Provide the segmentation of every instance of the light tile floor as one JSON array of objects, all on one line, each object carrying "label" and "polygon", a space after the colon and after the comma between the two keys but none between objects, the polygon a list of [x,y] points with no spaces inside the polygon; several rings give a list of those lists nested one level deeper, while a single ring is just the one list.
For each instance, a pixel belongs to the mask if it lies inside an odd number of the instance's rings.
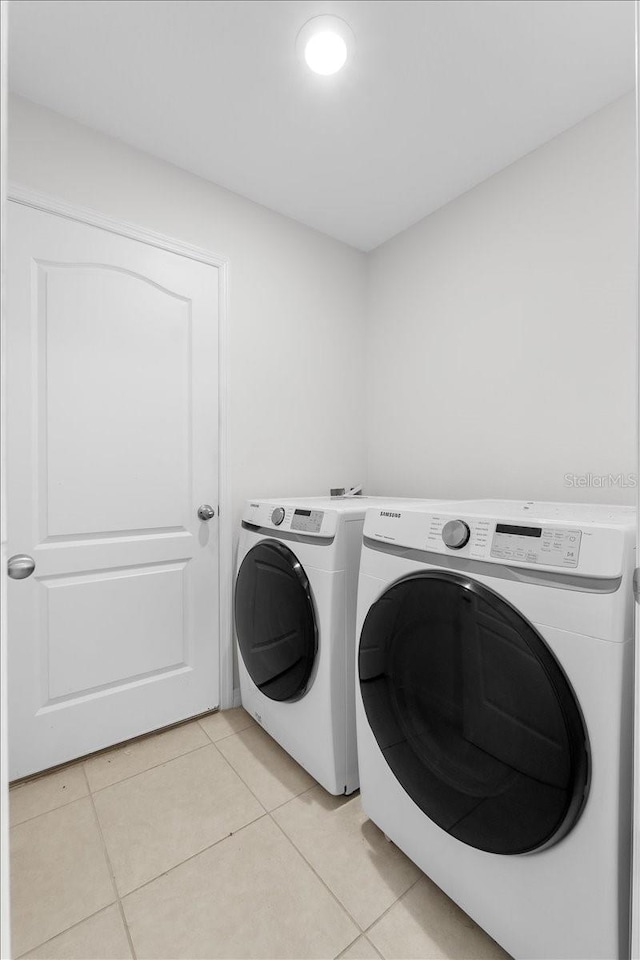
[{"label": "light tile floor", "polygon": [[357,794],[349,798],[330,796],[239,708],[212,715],[96,756],[11,789],[11,833],[13,957],[71,960],[230,958],[455,958],[459,960],[509,960],[508,955],[454,904],[365,817]]}]

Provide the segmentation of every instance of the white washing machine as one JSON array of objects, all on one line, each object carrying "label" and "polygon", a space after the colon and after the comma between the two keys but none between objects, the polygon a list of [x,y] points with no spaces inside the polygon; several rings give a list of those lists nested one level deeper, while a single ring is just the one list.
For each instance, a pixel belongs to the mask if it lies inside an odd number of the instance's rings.
[{"label": "white washing machine", "polygon": [[453,899],[515,958],[605,960],[628,957],[631,777],[631,732],[635,515],[633,508],[503,501],[465,501],[430,510],[401,509],[395,517],[370,509],[365,520],[358,595],[356,712],[361,789],[364,808],[373,821]]},{"label": "white washing machine", "polygon": [[331,794],[350,793],[358,787],[354,697],[355,631],[357,576],[366,508],[376,503],[379,510],[396,511],[399,501],[359,496],[355,497],[247,501],[243,515],[235,593],[235,614],[242,705],[282,747]]}]

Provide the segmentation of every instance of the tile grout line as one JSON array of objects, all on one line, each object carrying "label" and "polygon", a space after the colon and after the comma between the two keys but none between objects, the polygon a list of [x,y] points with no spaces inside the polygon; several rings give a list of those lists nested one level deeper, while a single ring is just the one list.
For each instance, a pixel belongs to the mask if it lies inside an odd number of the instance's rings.
[{"label": "tile grout line", "polygon": [[92,789],[88,777],[85,770],[85,775],[89,788],[90,793],[94,795],[122,783],[132,779],[145,773],[163,766],[175,760],[211,746],[211,741],[192,748],[161,761],[155,763],[136,772],[114,781],[103,786]]},{"label": "tile grout line", "polygon": [[[242,831],[253,824],[269,816],[269,812],[264,806],[226,758],[220,751],[216,750],[221,759],[227,764],[232,771],[249,791],[260,807],[263,812],[258,816],[210,844],[197,851],[156,876],[151,878],[133,889],[129,890],[120,897],[115,879],[113,869],[99,819],[94,801],[94,796],[90,789],[87,796],[83,796],[72,802],[88,799],[90,800],[100,835],[114,889],[116,896],[116,901],[120,907],[122,914],[123,910],[121,900],[129,896],[129,895],[142,889],[161,877],[165,876],[172,871],[203,853]],[[215,743],[211,742],[193,750],[187,752],[193,753],[200,749],[208,748],[211,746],[215,747]],[[124,916],[123,919],[128,937],[130,940],[128,925]],[[148,772],[145,770],[137,774],[125,779],[133,779],[133,777]],[[164,762],[169,764],[173,760],[179,759],[179,757],[175,757]],[[99,793],[109,788],[105,787],[95,793]],[[84,771],[85,776],[88,786],[88,779],[86,775],[86,771]],[[123,780],[109,786],[115,786]],[[133,944],[131,943],[131,949],[133,950]],[[134,951],[134,960],[136,959]],[[162,763],[157,766],[162,766]],[[72,929],[70,927],[65,929]],[[45,943],[49,942],[48,939]]]},{"label": "tile grout line", "polygon": [[181,720],[167,726],[157,728],[142,734],[78,757],[26,776],[9,783],[9,791],[23,787],[47,778],[76,766],[81,766],[86,762],[98,757],[107,756],[113,751],[123,750],[133,745],[150,741],[164,734],[168,734],[197,723],[204,719],[225,711],[216,708],[203,714]]},{"label": "tile grout line", "polygon": [[[25,953],[20,955],[16,960],[20,960],[34,950],[38,950],[58,937],[76,928],[86,921],[95,917],[116,905],[120,906],[120,900],[110,860],[91,793],[87,794],[54,808],[24,822],[30,822],[40,817],[44,817],[66,806],[85,801],[89,801],[97,827],[115,895],[115,899],[109,903],[59,931],[44,941],[30,948]],[[128,940],[130,939],[126,921],[123,916],[123,921]],[[137,960],[132,944],[130,944],[133,954],[133,960]],[[13,829],[23,824],[14,824]]]},{"label": "tile grout line", "polygon": [[44,810],[39,813],[34,815],[10,824],[10,830],[22,825],[30,822],[48,814],[54,812],[80,800],[85,799],[91,794],[89,792],[78,797],[65,800],[61,803],[48,809]]},{"label": "tile grout line", "polygon": [[[196,721],[210,741],[213,743],[219,742],[241,733],[254,726],[260,726],[253,719],[249,717],[250,722],[245,726],[224,735],[216,740],[213,740],[211,736],[207,731],[199,720]],[[214,717],[217,714],[213,714]]]},{"label": "tile grout line", "polygon": [[[66,764],[61,765],[53,770],[23,781],[10,788],[9,793],[16,792],[33,784],[43,782],[49,777],[76,768],[82,769],[83,777],[89,793],[62,802],[51,808],[10,824],[10,828],[29,822],[45,814],[61,808],[89,795],[94,795],[149,771],[165,765],[176,759],[218,743],[246,730],[253,726],[259,726],[250,717],[250,723],[238,730],[230,733],[214,741],[201,724],[199,719],[195,719],[171,728],[167,731],[162,729],[155,733],[148,734],[143,737],[134,739],[133,743],[143,743],[149,741],[165,732],[169,732],[175,729],[185,728],[191,723],[197,724],[206,737],[208,742],[199,744],[149,766],[99,787],[93,788],[86,771],[85,764],[95,759],[109,755],[109,750],[102,750],[81,760],[73,760]],[[126,749],[126,743],[122,746],[114,748],[114,752]],[[218,751],[228,763],[227,759],[222,753]],[[215,712],[211,715],[215,716]]]},{"label": "tile grout line", "polygon": [[[379,916],[366,927],[362,927],[356,919],[334,893],[304,854],[297,846],[294,841],[286,832],[273,816],[271,818],[294,848],[300,855],[342,908],[353,921],[361,932],[359,935],[366,935],[378,921],[382,919],[425,875],[420,871],[418,877],[398,896],[394,900]],[[291,801],[286,801],[269,812],[270,817],[277,810],[281,808]],[[316,787],[313,787],[291,799],[296,800],[313,790]],[[374,950],[378,948],[373,944]],[[349,945],[343,949],[348,949]],[[322,786],[317,783],[316,786]]]},{"label": "tile grout line", "polygon": [[[76,758],[55,766],[15,780],[9,783],[9,793],[20,790],[33,784],[38,783],[58,774],[62,773],[75,767],[80,767],[84,762],[84,758]],[[107,751],[97,751],[96,756],[101,753]]]},{"label": "tile grout line", "polygon": [[[269,816],[269,811],[265,808],[263,804],[236,770],[227,758],[218,750],[214,741],[210,741],[210,743],[206,744],[201,747],[188,753],[195,753],[199,749],[204,749],[210,747],[216,748],[216,752],[223,761],[246,788],[262,809],[263,813],[246,823],[216,840],[177,863],[136,887],[123,894],[123,898],[125,898],[149,885],[162,877],[167,875],[184,864],[197,857],[203,853],[209,850],[233,836],[234,836],[250,826]],[[141,771],[142,774],[148,771]],[[179,759],[179,757],[175,757],[174,759]],[[168,763],[173,761],[165,761]],[[93,802],[93,794],[91,798]],[[234,736],[234,733],[229,736]],[[132,777],[126,779],[132,779]],[[101,789],[107,789],[106,787]],[[163,764],[158,765],[162,766]],[[117,894],[117,886],[116,891]]]},{"label": "tile grout line", "polygon": [[271,814],[280,809],[288,804],[305,796],[311,792],[319,787],[323,789],[319,783],[315,782],[313,786],[290,798],[277,805],[267,812]]},{"label": "tile grout line", "polygon": [[[209,746],[215,743],[201,726],[201,729],[209,741],[187,749],[173,756],[167,758],[126,776],[113,781],[101,787],[92,788],[84,764],[96,758],[103,756],[108,756],[108,751],[100,751],[93,755],[89,755],[84,759],[79,761],[75,760],[59,767],[50,773],[45,773],[10,788],[9,794],[17,792],[33,784],[43,782],[49,777],[76,768],[82,768],[83,778],[88,789],[88,793],[72,799],[66,799],[55,806],[34,815],[10,824],[11,828],[29,822],[72,803],[89,795],[94,795],[120,783],[124,782],[150,770],[163,766],[172,761]],[[150,734],[139,740],[133,742],[137,743],[153,739],[154,734]],[[114,750],[121,750],[125,747],[119,747]],[[199,721],[190,721],[195,723]]]},{"label": "tile grout line", "polygon": [[133,960],[136,960],[137,956],[131,934],[122,903],[115,878],[115,874],[102,828],[96,808],[93,794],[91,791],[84,763],[82,767],[89,792],[89,797],[95,820],[101,841],[117,904],[121,919],[123,923],[126,935]]},{"label": "tile grout line", "polygon": [[[318,782],[314,780],[313,785],[293,796],[288,798],[270,809],[267,808],[246,780],[242,776],[233,764],[231,760],[227,758],[217,746],[217,743],[221,742],[237,734],[234,733],[227,737],[221,738],[217,741],[212,741],[213,746],[217,748],[219,753],[251,793],[269,816],[274,811],[303,796],[320,786]],[[254,720],[250,726],[256,726],[265,733],[272,739],[268,733],[258,724]],[[239,734],[250,727],[247,727],[242,730],[237,732]],[[293,762],[297,764],[297,761],[290,757]],[[273,741],[282,749],[278,743]]]},{"label": "tile grout line", "polygon": [[270,812],[244,779],[231,762],[219,749],[213,741],[211,745],[215,747],[219,755],[248,790],[256,801],[264,811],[265,815],[270,815]]},{"label": "tile grout line", "polygon": [[123,894],[124,899],[148,886],[161,878],[166,876],[175,870],[204,853],[235,836],[244,830],[268,816],[267,812],[264,813],[233,831],[220,838],[202,849],[190,855],[183,860],[170,867],[136,887]]},{"label": "tile grout line", "polygon": [[[381,920],[424,878],[425,875],[421,870],[419,875],[416,879],[401,895],[397,897],[395,901],[391,904],[367,927],[363,931],[369,940],[369,931]],[[374,948],[380,952],[373,941],[371,941]]]},{"label": "tile grout line", "polygon": [[268,814],[272,821],[291,846],[302,859],[328,892],[332,898],[346,915],[356,926],[359,933],[350,944],[347,945],[342,952],[348,948],[361,934],[365,932],[359,923],[328,885],[307,858],[288,835],[274,817]]},{"label": "tile grout line", "polygon": [[[29,822],[88,796],[97,794],[111,787],[124,782],[149,771],[165,765],[171,761],[227,739],[257,724],[253,721],[244,727],[214,741],[202,726],[199,720],[194,720],[190,723],[197,724],[209,741],[190,748],[126,776],[113,781],[100,787],[92,788],[84,764],[102,756],[108,756],[109,750],[102,750],[93,755],[88,755],[84,760],[72,760],[68,764],[62,765],[51,772],[47,772],[29,779],[10,788],[9,793],[17,792],[33,784],[44,782],[48,777],[77,768],[82,769],[83,777],[88,789],[88,793],[75,798],[67,799],[55,806],[10,824],[10,828]],[[162,730],[155,734],[151,733],[133,741],[136,743],[150,741],[156,736],[160,736],[164,731]],[[115,752],[126,748],[126,746],[114,748]],[[170,730],[188,726],[188,722],[177,727]]]},{"label": "tile grout line", "polygon": [[[262,807],[265,811],[265,814],[271,817],[274,811],[278,810],[289,803],[294,801],[321,786],[315,780],[313,785],[307,789],[296,795],[288,798],[281,803],[270,809],[268,809],[253,790],[249,784],[244,779],[229,759],[218,749],[218,752],[222,757],[228,764],[241,781],[247,788],[251,793],[256,800]],[[292,844],[294,842],[287,837]],[[293,844],[294,848],[297,850],[298,848]],[[216,746],[215,741],[212,745]],[[254,725],[259,726],[258,723]],[[220,738],[223,739],[229,739],[227,738]],[[274,823],[276,822],[274,819]],[[306,857],[305,860],[306,863]]]},{"label": "tile grout line", "polygon": [[[153,764],[136,772],[116,780],[101,787],[92,788],[85,770],[85,777],[87,781],[90,794],[95,795],[116,785],[132,779],[151,770],[164,766],[172,761],[210,746],[215,746],[217,742],[228,739],[245,730],[254,725],[257,726],[254,721],[246,727],[239,731],[234,732],[224,737],[220,737],[218,741],[213,741],[207,732],[201,725],[198,719],[190,722],[197,724],[207,738],[208,742],[188,749],[166,759]],[[144,740],[151,740],[154,734],[150,734],[141,741],[134,742],[144,742]],[[101,751],[96,757],[108,755],[108,752]],[[81,765],[93,759],[90,755]],[[164,731],[160,731],[157,735],[159,736]],[[119,750],[125,748],[115,748]],[[182,725],[186,727],[187,723]]]},{"label": "tile grout line", "polygon": [[[231,762],[218,747],[218,744],[257,725],[253,720],[240,730],[234,731],[214,741],[198,720],[194,720],[205,735],[208,742],[192,748],[98,789],[92,790],[85,765],[87,761],[72,761],[65,770],[77,766],[82,767],[83,777],[88,793],[72,800],[65,800],[63,804],[12,825],[16,827],[84,799],[90,800],[109,872],[115,897],[113,902],[66,928],[38,946],[43,947],[52,940],[117,904],[133,959],[136,960],[136,953],[122,901],[126,897],[142,889],[196,857],[268,816],[290,846],[296,851],[342,911],[354,924],[359,933],[338,953],[338,959],[362,936],[368,936],[368,932],[421,880],[422,874],[371,923],[363,928],[329,886],[273,815],[277,811],[293,801],[305,796],[320,786],[316,783],[269,810]],[[93,796],[159,767],[165,766],[181,757],[189,755],[210,746],[214,746],[218,755],[233,772],[257,802],[263,813],[159,874],[120,896],[111,860]],[[373,949],[379,952],[372,942]]]},{"label": "tile grout line", "polygon": [[[217,747],[217,743],[229,737],[225,737],[217,741],[211,741],[210,745],[215,747],[218,754],[248,790],[264,812],[262,815],[252,820],[206,847],[183,860],[137,887],[127,892],[124,896],[128,896],[142,889],[161,877],[164,876],[208,850],[236,835],[250,826],[258,822],[266,817],[270,818],[279,831],[284,837],[290,846],[297,852],[307,865],[312,872],[318,879],[341,909],[355,924],[358,929],[359,933],[349,944],[345,946],[345,950],[364,933],[363,929],[324,881],[291,839],[277,822],[271,815],[272,811],[267,809],[257,795],[243,778],[230,761]],[[320,785],[314,782],[314,785],[301,793],[287,799],[277,806],[272,809],[274,811],[297,799],[315,789]],[[235,736],[236,732],[229,735],[230,737]]]},{"label": "tile grout line", "polygon": [[333,960],[341,960],[344,956],[347,951],[360,939],[366,935],[363,933],[359,933],[357,937],[346,946]]},{"label": "tile grout line", "polygon": [[[399,896],[383,912],[380,916],[365,928],[363,928],[342,902],[338,898],[295,843],[288,835],[277,821],[272,815],[276,810],[280,809],[288,803],[310,792],[320,786],[317,782],[311,787],[297,795],[286,800],[270,810],[267,810],[262,802],[255,793],[238,772],[231,762],[225,756],[219,749],[219,753],[249,790],[270,818],[292,847],[296,851],[329,893],[334,900],[339,906],[354,923],[360,932],[351,943],[346,946],[342,952],[354,943],[360,936],[365,935],[367,930],[369,930],[417,883],[421,879],[421,875]],[[260,726],[254,722],[254,725]],[[212,741],[215,747],[216,743]],[[219,738],[222,740],[227,738]],[[376,950],[378,949],[373,945]]]},{"label": "tile grout line", "polygon": [[116,902],[114,901],[78,921],[75,922],[68,927],[53,936],[31,948],[13,960],[22,960],[35,950],[39,950],[46,946],[59,937],[64,935],[75,929],[87,921],[96,917],[115,906]]},{"label": "tile grout line", "polygon": [[349,949],[360,939],[364,937],[367,941],[367,942],[376,953],[378,956],[375,960],[384,960],[383,956],[380,952],[373,944],[364,931],[349,944],[345,948],[334,960],[341,960]]}]

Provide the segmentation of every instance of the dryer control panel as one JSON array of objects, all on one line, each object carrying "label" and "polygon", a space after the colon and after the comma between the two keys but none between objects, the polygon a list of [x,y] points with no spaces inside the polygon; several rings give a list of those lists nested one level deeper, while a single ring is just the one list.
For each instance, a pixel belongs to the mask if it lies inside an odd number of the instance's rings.
[{"label": "dryer control panel", "polygon": [[337,528],[337,516],[335,511],[300,507],[285,503],[279,505],[275,502],[257,501],[248,501],[243,514],[243,521],[257,527],[279,531],[287,531],[325,539],[334,538]]},{"label": "dryer control panel", "polygon": [[324,514],[321,510],[311,510],[299,508],[294,508],[291,520],[291,530],[312,533],[320,533]]}]

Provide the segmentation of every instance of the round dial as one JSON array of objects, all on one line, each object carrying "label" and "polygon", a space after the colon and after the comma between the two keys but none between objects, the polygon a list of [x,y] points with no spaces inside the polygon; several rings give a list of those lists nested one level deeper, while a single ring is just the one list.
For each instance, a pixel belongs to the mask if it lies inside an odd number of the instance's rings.
[{"label": "round dial", "polygon": [[444,526],[442,532],[442,538],[446,546],[455,549],[460,549],[466,545],[470,537],[470,529],[467,523],[461,520],[456,519],[447,522]]},{"label": "round dial", "polygon": [[273,510],[271,515],[271,519],[274,525],[279,525],[283,522],[285,515],[285,511],[283,507],[278,507]]}]

